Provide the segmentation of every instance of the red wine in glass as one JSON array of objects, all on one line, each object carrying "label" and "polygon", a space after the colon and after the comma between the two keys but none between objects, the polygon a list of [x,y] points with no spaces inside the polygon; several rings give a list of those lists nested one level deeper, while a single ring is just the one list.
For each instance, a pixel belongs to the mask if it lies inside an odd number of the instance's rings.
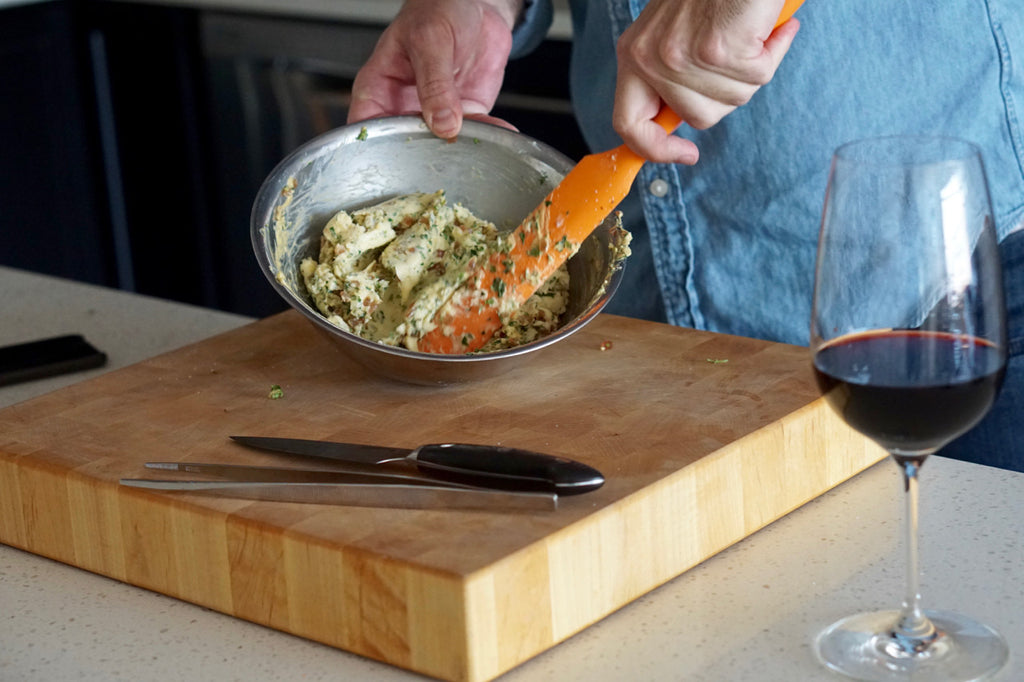
[{"label": "red wine in glass", "polygon": [[915,330],[886,330],[853,334],[837,338],[818,348],[814,358],[814,369],[819,387],[832,407],[850,426],[871,438],[891,452],[913,453],[933,451],[970,429],[988,412],[998,394],[1005,371],[1005,355],[988,340],[971,336]]},{"label": "red wine in glass", "polygon": [[832,670],[860,680],[889,681],[967,682],[988,677],[1006,665],[1010,652],[1004,638],[992,628],[958,612],[922,610],[919,587],[918,516],[918,475],[928,456],[981,421],[1001,389],[1007,356],[1002,280],[993,215],[981,153],[969,142],[941,137],[900,136],[857,141],[840,147],[833,156],[819,236],[810,332],[813,367],[822,395],[847,424],[888,450],[901,470],[905,503],[906,590],[902,608],[855,613],[831,624],[814,641],[819,660]]}]

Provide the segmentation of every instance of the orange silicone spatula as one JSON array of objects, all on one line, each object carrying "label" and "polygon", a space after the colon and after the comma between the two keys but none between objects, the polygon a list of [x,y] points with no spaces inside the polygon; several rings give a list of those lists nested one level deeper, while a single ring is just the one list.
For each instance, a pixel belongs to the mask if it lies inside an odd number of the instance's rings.
[{"label": "orange silicone spatula", "polygon": [[[612,150],[584,156],[546,198],[503,242],[504,247],[492,254],[436,316],[434,328],[417,340],[417,351],[457,354],[478,350],[502,327],[501,315],[516,309],[532,295],[566,260],[627,195],[645,159],[623,145]],[[670,134],[681,122],[680,117],[664,105],[654,120]],[[788,20],[804,0],[786,0],[776,27]]]}]

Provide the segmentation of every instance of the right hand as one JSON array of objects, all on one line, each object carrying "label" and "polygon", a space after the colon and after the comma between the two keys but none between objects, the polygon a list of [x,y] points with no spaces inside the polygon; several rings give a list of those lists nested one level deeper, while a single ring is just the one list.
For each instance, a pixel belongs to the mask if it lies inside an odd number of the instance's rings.
[{"label": "right hand", "polygon": [[512,43],[511,31],[521,3],[514,0],[408,0],[380,38],[372,55],[355,78],[348,118],[349,123],[382,116],[420,113],[433,133],[445,139],[454,138],[460,131],[464,116],[512,127],[502,120],[489,116],[501,86]]},{"label": "right hand", "polygon": [[626,144],[643,157],[655,162],[692,164],[697,162],[698,150],[690,140],[668,134],[653,120],[663,104],[667,105],[688,125],[697,129],[708,129],[733,110],[746,103],[759,88],[770,81],[797,33],[799,22],[794,18],[775,29],[774,25],[784,4],[781,0],[651,0],[637,19],[622,35],[617,45],[618,67],[613,125]]}]

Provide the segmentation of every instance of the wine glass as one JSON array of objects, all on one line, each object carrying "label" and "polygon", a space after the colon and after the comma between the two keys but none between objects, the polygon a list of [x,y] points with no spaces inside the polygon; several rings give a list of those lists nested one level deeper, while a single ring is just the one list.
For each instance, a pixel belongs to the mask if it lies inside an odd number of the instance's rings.
[{"label": "wine glass", "polygon": [[1002,278],[985,171],[979,150],[969,142],[948,138],[899,136],[856,141],[840,147],[833,155],[819,240],[811,321],[811,347],[817,382],[827,401],[849,425],[884,447],[902,470],[906,503],[907,593],[901,609],[858,614],[831,625],[816,640],[818,658],[831,669],[861,680],[927,680],[931,682],[978,680],[995,673],[1009,660],[1006,642],[994,629],[958,614],[920,609],[917,533],[918,472],[927,457],[980,421],[997,398],[1007,361]]}]

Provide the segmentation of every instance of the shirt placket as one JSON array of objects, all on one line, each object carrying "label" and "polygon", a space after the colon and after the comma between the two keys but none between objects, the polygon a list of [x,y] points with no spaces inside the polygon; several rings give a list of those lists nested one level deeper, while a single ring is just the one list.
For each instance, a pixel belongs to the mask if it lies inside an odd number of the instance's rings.
[{"label": "shirt placket", "polygon": [[[674,325],[703,328],[704,321],[699,309],[693,278],[693,253],[692,234],[685,203],[680,175],[675,165],[646,163],[642,168],[634,185],[634,192],[639,192],[657,277],[664,302],[668,321]],[[646,6],[647,0],[607,0],[612,26],[614,43]]]}]

